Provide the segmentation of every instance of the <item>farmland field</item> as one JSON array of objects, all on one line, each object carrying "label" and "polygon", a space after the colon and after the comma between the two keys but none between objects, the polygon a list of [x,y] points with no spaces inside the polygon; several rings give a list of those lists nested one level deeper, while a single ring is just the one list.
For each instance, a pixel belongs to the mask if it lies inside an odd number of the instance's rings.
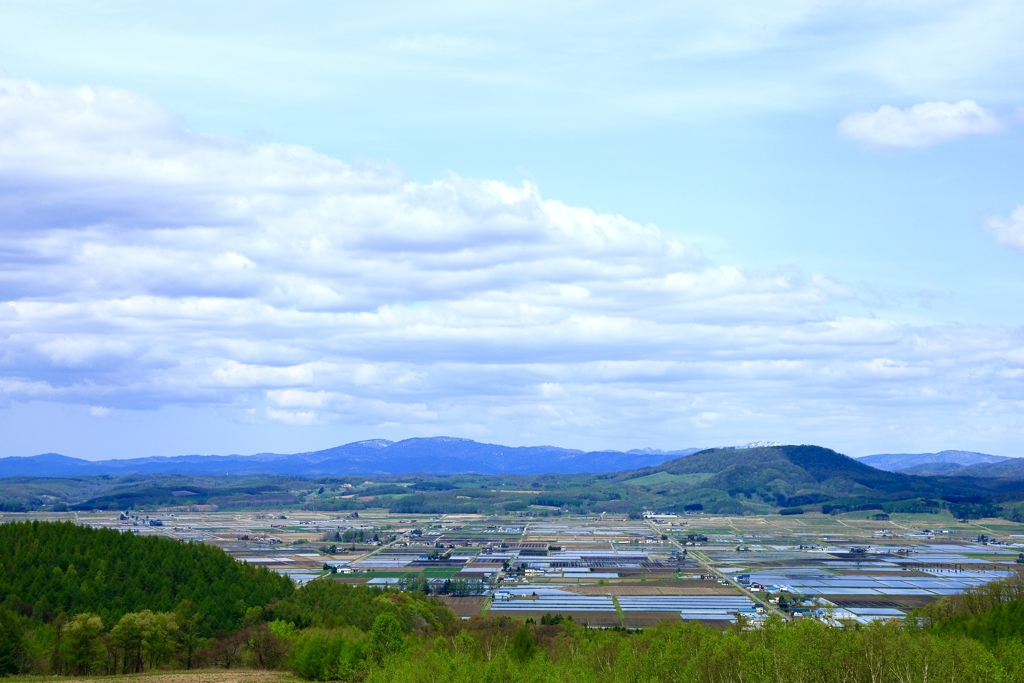
[{"label": "farmland field", "polygon": [[996,580],[1024,567],[1015,561],[1024,547],[1024,524],[988,519],[961,522],[946,514],[894,514],[879,520],[871,513],[721,516],[701,513],[632,520],[623,515],[534,516],[520,512],[503,515],[393,515],[384,510],[363,510],[358,513],[284,510],[233,512],[178,512],[155,510],[142,514],[95,512],[3,515],[3,521],[28,518],[67,519],[86,525],[217,545],[237,559],[290,576],[299,584],[323,577],[346,583],[376,585],[432,593],[462,618],[488,613],[523,620],[550,613],[568,615],[593,626],[638,625],[681,616],[711,624],[730,622],[741,611],[748,620],[779,612],[780,597],[788,610],[820,613],[833,608],[848,609],[857,620],[895,615],[870,611],[895,609],[897,616],[953,593]]},{"label": "farmland field", "polygon": [[484,597],[468,597],[440,596],[438,599],[450,608],[457,616],[464,617],[476,616],[480,615],[488,598]]}]

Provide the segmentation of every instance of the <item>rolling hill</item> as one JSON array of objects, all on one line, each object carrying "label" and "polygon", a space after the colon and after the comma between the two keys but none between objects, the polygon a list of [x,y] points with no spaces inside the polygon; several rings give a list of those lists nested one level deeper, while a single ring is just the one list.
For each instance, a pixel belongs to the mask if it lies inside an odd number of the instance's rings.
[{"label": "rolling hill", "polygon": [[910,510],[926,510],[948,505],[959,506],[984,505],[1003,499],[1019,499],[1024,492],[1024,483],[991,478],[955,477],[925,477],[885,471],[826,448],[805,445],[744,449],[713,449],[622,475],[622,484],[655,494],[673,502],[723,512],[761,511],[782,507],[821,506],[822,510],[884,508]]}]

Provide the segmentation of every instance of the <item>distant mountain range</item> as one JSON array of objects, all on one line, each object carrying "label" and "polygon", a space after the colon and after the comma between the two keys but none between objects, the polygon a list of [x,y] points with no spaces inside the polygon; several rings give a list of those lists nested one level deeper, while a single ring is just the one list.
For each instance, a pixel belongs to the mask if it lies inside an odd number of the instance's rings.
[{"label": "distant mountain range", "polygon": [[1024,459],[958,450],[947,450],[936,453],[902,454],[880,454],[863,457],[858,460],[875,468],[893,472],[926,476],[990,477],[1001,478],[1024,479]]},{"label": "distant mountain range", "polygon": [[[200,476],[241,475],[328,476],[424,473],[440,475],[463,474],[570,474],[616,472],[655,467],[699,452],[698,447],[667,451],[652,449],[586,451],[548,446],[512,447],[452,437],[410,438],[396,442],[379,439],[355,442],[324,450],[294,454],[218,455],[190,455],[89,461],[52,453],[33,456],[0,458],[0,477],[47,477],[58,478],[104,475],[151,475],[162,474]],[[949,450],[936,453],[870,455],[856,460],[860,464],[893,473],[927,476],[979,477],[1024,480],[1024,459],[964,451]],[[778,447],[774,442],[755,442],[723,451],[750,451]]]},{"label": "distant mountain range", "polygon": [[402,441],[374,440],[356,442],[320,451],[292,454],[272,454],[212,456],[191,455],[95,461],[89,461],[51,453],[27,457],[0,458],[0,477],[61,477],[140,474],[181,474],[199,476],[268,474],[272,475],[313,476],[423,473],[440,474],[519,474],[607,472],[649,467],[697,452],[697,448],[668,451],[648,449],[591,452],[547,446],[511,447],[449,437],[407,439]]},{"label": "distant mountain range", "polygon": [[[188,456],[90,462],[58,455],[0,459],[0,511],[122,509],[152,509],[212,504],[226,510],[242,507],[301,507],[326,511],[354,511],[376,506],[410,514],[469,513],[490,514],[531,509],[623,513],[653,510],[680,512],[699,510],[722,514],[832,512],[935,512],[945,509],[958,517],[1000,516],[1024,521],[1024,476],[920,476],[882,470],[826,448],[806,445],[717,448],[700,451],[579,451],[550,447],[513,448],[461,439],[431,438],[400,441],[365,441],[317,452],[291,455],[223,456]],[[1024,464],[1024,458],[964,466],[962,471]],[[445,475],[453,475],[468,475],[451,482]]]}]

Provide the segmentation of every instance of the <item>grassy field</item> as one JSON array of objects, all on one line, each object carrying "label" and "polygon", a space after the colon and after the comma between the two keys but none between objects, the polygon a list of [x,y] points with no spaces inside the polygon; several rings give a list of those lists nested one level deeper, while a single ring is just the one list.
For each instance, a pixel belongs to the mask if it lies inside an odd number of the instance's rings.
[{"label": "grassy field", "polygon": [[665,472],[658,472],[653,474],[626,480],[624,483],[632,485],[645,486],[657,486],[672,483],[677,483],[687,485],[691,485],[700,483],[711,477],[712,473],[680,474],[673,474]]}]

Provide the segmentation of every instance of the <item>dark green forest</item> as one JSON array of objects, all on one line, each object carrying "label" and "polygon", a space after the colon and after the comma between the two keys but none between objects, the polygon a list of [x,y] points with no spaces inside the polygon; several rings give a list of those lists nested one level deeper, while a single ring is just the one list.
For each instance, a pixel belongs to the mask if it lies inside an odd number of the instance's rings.
[{"label": "dark green forest", "polygon": [[204,615],[204,632],[237,629],[249,607],[260,606],[292,595],[292,581],[267,569],[236,562],[220,549],[202,544],[182,543],[161,538],[79,526],[69,522],[53,523],[35,522],[0,524],[0,594],[4,608],[42,622],[51,622],[56,616],[91,612],[110,624],[128,613],[146,609],[167,613],[186,600]]},{"label": "dark green forest", "polygon": [[238,563],[213,547],[57,523],[0,524],[0,674],[103,675],[201,667],[288,669],[307,679],[382,682],[459,681],[612,681],[736,682],[947,681],[1024,682],[1024,574],[936,602],[907,620],[835,629],[810,618],[786,624],[776,618],[756,630],[740,623],[723,631],[691,623],[668,623],[641,631],[588,629],[556,614],[531,624],[506,617],[459,620],[446,607],[420,592],[397,592],[319,579],[295,590],[288,579]]}]

